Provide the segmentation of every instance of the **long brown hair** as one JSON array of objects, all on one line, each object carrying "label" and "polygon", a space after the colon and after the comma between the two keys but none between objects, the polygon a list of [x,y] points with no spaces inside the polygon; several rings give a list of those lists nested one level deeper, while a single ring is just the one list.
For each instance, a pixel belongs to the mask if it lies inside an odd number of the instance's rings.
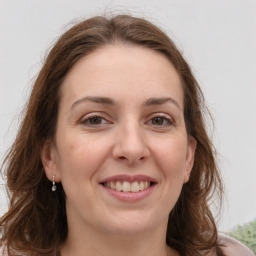
[{"label": "long brown hair", "polygon": [[15,141],[6,157],[2,167],[7,177],[7,186],[11,195],[9,211],[0,219],[0,228],[3,235],[1,239],[7,246],[9,256],[21,253],[31,255],[40,255],[53,252],[58,245],[65,241],[68,231],[65,207],[65,196],[62,186],[58,183],[58,189],[56,193],[51,193],[51,184],[46,177],[40,157],[41,147],[45,140],[54,139],[60,96],[60,88],[63,80],[68,72],[77,61],[100,47],[109,44],[130,44],[139,45],[160,52],[170,60],[182,79],[184,95],[184,116],[188,134],[196,138],[197,144],[194,164],[189,181],[184,185],[177,203],[170,214],[166,238],[167,244],[179,251],[181,255],[201,255],[209,251],[222,255],[218,245],[216,224],[209,207],[209,201],[215,193],[217,199],[221,199],[222,191],[222,184],[216,164],[214,148],[207,134],[204,119],[205,106],[203,96],[199,86],[188,65],[173,42],[166,34],[146,20],[125,15],[119,15],[109,19],[101,16],[90,18],[74,26],[61,36],[50,52],[35,82],[27,107],[25,116]]}]

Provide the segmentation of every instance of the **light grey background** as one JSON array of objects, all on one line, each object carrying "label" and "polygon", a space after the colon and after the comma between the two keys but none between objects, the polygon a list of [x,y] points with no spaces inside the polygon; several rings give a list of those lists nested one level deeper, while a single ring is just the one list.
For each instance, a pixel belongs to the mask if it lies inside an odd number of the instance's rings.
[{"label": "light grey background", "polygon": [[[136,1],[70,0],[0,0],[0,161],[13,140],[20,120],[19,114],[24,105],[32,84],[33,79],[41,67],[41,63],[46,51],[62,32],[68,28],[67,24],[73,21],[99,14],[110,13],[129,12],[134,15],[141,16],[149,19],[162,28],[172,37],[182,51],[189,62],[205,94],[208,105],[214,117],[215,125],[213,136],[214,142],[220,154],[219,163],[226,187],[226,195],[220,226],[220,230],[230,230],[233,226],[252,220],[256,217],[256,90],[256,0],[140,0]],[[0,215],[7,209],[6,195],[1,184],[0,189]]]}]

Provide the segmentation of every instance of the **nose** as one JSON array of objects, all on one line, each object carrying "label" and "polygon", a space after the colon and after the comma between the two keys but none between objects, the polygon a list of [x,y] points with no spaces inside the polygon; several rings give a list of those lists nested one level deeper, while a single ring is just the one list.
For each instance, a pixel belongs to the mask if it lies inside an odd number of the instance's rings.
[{"label": "nose", "polygon": [[150,155],[150,151],[146,141],[145,135],[142,127],[140,127],[139,123],[138,125],[134,125],[130,124],[130,125],[124,127],[120,127],[118,130],[117,135],[115,138],[115,144],[113,150],[113,156],[116,160],[124,162],[130,165],[137,164],[145,161]]}]

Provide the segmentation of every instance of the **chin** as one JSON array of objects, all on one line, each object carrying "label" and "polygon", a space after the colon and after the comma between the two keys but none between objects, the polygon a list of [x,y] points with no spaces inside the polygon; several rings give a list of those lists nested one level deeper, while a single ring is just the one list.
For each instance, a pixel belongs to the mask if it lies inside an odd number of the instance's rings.
[{"label": "chin", "polygon": [[121,214],[114,214],[114,219],[111,220],[107,223],[110,225],[105,226],[108,231],[114,234],[115,233],[121,236],[123,235],[127,237],[137,235],[154,230],[154,228],[158,227],[159,225],[159,219],[155,217],[156,218],[154,218],[148,214],[143,213],[139,211],[131,211]]}]

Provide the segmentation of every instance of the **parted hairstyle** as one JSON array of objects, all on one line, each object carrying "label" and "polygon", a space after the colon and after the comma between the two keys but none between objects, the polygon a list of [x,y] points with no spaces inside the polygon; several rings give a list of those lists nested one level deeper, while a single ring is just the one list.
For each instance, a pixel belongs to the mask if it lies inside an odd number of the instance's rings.
[{"label": "parted hairstyle", "polygon": [[0,218],[1,241],[7,249],[8,255],[53,255],[57,247],[66,240],[68,232],[67,219],[65,207],[65,194],[61,184],[57,183],[58,189],[54,194],[51,190],[51,183],[47,178],[40,157],[40,152],[45,141],[54,139],[60,98],[60,89],[65,76],[79,59],[106,45],[136,45],[151,49],[160,53],[167,57],[174,66],[182,81],[184,96],[184,117],[188,135],[193,136],[197,142],[194,164],[189,180],[183,187],[179,198],[174,208],[170,213],[166,237],[166,243],[177,250],[182,255],[205,255],[209,252],[213,252],[217,255],[223,255],[220,248],[215,221],[209,207],[209,203],[212,198],[220,201],[223,192],[221,179],[217,167],[214,147],[206,132],[205,115],[206,109],[202,92],[186,61],[171,39],[157,27],[144,19],[133,17],[129,15],[120,15],[109,18],[98,16],[85,20],[75,25],[62,35],[48,54],[34,84],[26,109],[25,115],[16,138],[5,159],[2,166],[2,172],[7,176],[7,189],[10,195],[9,211]]}]

